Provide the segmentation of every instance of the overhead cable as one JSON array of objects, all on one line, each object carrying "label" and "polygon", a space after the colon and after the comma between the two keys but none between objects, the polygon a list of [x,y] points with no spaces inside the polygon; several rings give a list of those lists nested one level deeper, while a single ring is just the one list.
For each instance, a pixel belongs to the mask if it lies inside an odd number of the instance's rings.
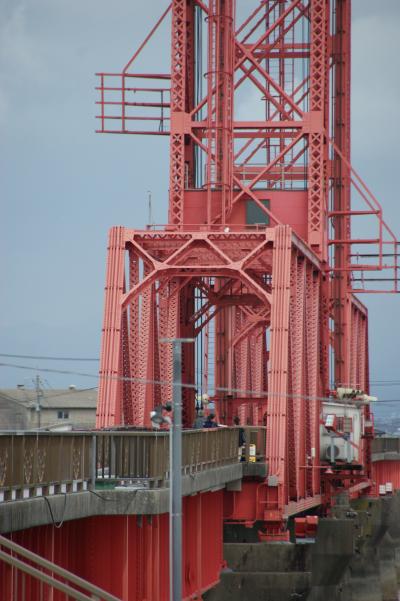
[{"label": "overhead cable", "polygon": [[22,355],[16,354],[12,354],[0,353],[0,357],[15,358],[38,360],[62,361],[68,361],[79,362],[83,361],[94,362],[98,362],[100,358],[80,357],[70,357],[48,356]]},{"label": "overhead cable", "polygon": [[[115,376],[108,376],[101,374],[94,374],[83,372],[68,370],[61,370],[49,368],[38,368],[34,366],[29,366],[25,365],[0,362],[0,367],[5,367],[65,375],[72,375],[89,378],[104,380],[112,380],[139,383],[142,384],[152,384],[174,386],[178,386],[182,388],[188,388],[197,391],[198,387],[197,384],[172,382],[168,380],[157,380],[133,377]],[[249,390],[230,387],[211,387],[216,392],[225,392],[229,394],[255,395],[269,397],[282,397],[296,399],[301,399],[311,401],[328,401],[332,402],[332,397],[328,397],[275,392],[268,390]],[[389,400],[370,401],[379,403],[386,402],[400,402],[400,400],[395,399]]]},{"label": "overhead cable", "polygon": [[[43,361],[41,360],[60,361],[83,362],[83,361],[92,362],[98,362],[100,358],[88,357],[68,357],[52,356],[28,355],[16,354],[0,353],[0,357],[12,358],[25,359],[36,360]],[[377,386],[390,385],[400,385],[400,379],[394,380],[376,379],[378,380],[369,380],[370,384],[373,384]],[[65,372],[59,373],[69,373],[72,375],[82,375],[78,372]],[[142,380],[142,383],[151,383],[150,381],[146,381]],[[44,368],[40,371],[46,371]],[[139,382],[139,379],[134,380]],[[165,383],[164,381],[159,383]]]}]

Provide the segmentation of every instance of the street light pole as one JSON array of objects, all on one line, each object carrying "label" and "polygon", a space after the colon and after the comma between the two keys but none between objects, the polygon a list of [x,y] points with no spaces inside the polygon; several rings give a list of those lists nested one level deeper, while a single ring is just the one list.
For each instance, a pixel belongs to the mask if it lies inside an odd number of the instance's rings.
[{"label": "street light pole", "polygon": [[40,376],[36,375],[35,385],[36,393],[36,403],[37,423],[37,428],[40,429],[41,427],[41,399],[42,393],[40,385]]},{"label": "street light pole", "polygon": [[172,343],[173,355],[173,413],[172,424],[170,428],[170,571],[170,601],[182,601],[182,480],[182,363],[182,343],[193,343],[194,339],[164,339],[159,342]]},{"label": "street light pole", "polygon": [[182,379],[182,345],[181,341],[175,340],[173,343],[173,418],[170,433],[170,458],[171,462],[170,499],[170,561],[172,565],[170,572],[172,576],[171,589],[171,593],[170,597],[171,601],[182,601],[182,490],[181,477],[182,455],[182,391],[181,387]]}]

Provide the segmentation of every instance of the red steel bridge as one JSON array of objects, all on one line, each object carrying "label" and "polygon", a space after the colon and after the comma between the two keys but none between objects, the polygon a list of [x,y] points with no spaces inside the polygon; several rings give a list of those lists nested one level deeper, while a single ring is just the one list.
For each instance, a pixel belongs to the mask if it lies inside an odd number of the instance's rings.
[{"label": "red steel bridge", "polygon": [[[59,512],[29,525],[21,509],[0,521],[0,532],[19,531],[0,544],[0,572],[4,599],[23,600],[22,584],[9,565],[14,554],[33,562],[15,543],[29,548],[53,563],[44,568],[47,574],[72,583],[83,593],[109,599],[111,593],[127,601],[163,601],[168,598],[168,517],[161,486],[156,504],[113,505],[93,489],[100,472],[132,477],[130,461],[150,466],[139,478],[163,482],[167,478],[166,447],[151,447],[134,432],[109,436],[110,461],[98,458],[108,431],[123,426],[150,427],[150,410],[172,397],[172,349],[160,340],[186,337],[196,341],[183,347],[182,387],[184,427],[190,429],[198,411],[213,403],[219,423],[232,427],[237,416],[242,426],[254,429],[258,456],[264,469],[242,471],[240,486],[225,486],[238,478],[236,428],[199,433],[194,444],[187,442],[183,566],[185,599],[198,599],[218,581],[222,558],[223,525],[255,527],[261,540],[288,540],[287,520],[305,512],[327,514],[338,492],[346,491],[352,497],[378,493],[377,484],[391,478],[394,488],[400,487],[387,461],[372,473],[373,416],[370,410],[368,358],[368,314],[360,294],[398,293],[398,240],[384,220],[381,205],[351,165],[350,144],[351,0],[172,0],[122,70],[98,74],[98,132],[169,137],[170,151],[168,225],[149,224],[145,230],[112,227],[109,236],[96,434],[62,440],[17,439],[0,447],[0,495],[18,462],[21,499],[25,489],[42,491],[46,458],[69,457],[69,486],[91,486],[93,507],[71,513],[59,506]],[[137,58],[145,54],[160,27],[171,26],[170,67],[151,74],[136,70]],[[48,594],[29,580],[30,599],[58,599],[64,592]],[[48,478],[54,495],[65,480],[60,464]],[[201,473],[205,467],[214,473],[195,489],[191,479],[193,466]],[[109,591],[104,595],[70,575],[73,571]],[[12,477],[9,484],[10,504],[17,501]],[[56,563],[70,570],[69,574],[56,572]],[[214,474],[229,472],[222,484]],[[91,468],[83,461],[89,447]],[[208,538],[201,536],[207,524]]]},{"label": "red steel bridge", "polygon": [[[369,402],[358,403],[360,427],[354,434],[357,467],[346,461],[339,475],[321,470],[320,430],[323,399],[335,401],[339,388],[368,395],[368,313],[358,296],[362,293],[398,292],[397,240],[383,218],[381,206],[350,163],[351,0],[270,0],[238,4],[232,0],[173,0],[120,73],[99,73],[99,132],[170,137],[169,224],[162,226],[151,225],[143,231],[119,227],[110,229],[97,422],[99,428],[125,424],[148,426],[152,407],[171,397],[172,351],[158,341],[164,338],[195,338],[197,344],[185,346],[183,360],[183,410],[185,427],[190,427],[201,399],[213,400],[220,423],[230,425],[237,414],[242,424],[267,425],[265,453],[269,474],[262,484],[247,481],[230,514],[230,521],[263,522],[262,536],[273,539],[286,538],[285,517],[329,502],[336,488],[343,486],[357,492],[370,489],[370,443],[374,432]],[[146,48],[159,26],[168,18],[171,23],[171,67],[168,73],[135,72],[135,60]]]}]

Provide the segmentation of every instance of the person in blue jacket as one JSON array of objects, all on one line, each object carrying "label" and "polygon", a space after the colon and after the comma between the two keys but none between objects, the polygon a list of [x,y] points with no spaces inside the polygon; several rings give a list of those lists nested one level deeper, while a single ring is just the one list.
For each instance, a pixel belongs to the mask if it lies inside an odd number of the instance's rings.
[{"label": "person in blue jacket", "polygon": [[207,417],[204,423],[203,428],[216,428],[218,427],[218,423],[215,420],[215,415],[212,413],[210,413]]}]

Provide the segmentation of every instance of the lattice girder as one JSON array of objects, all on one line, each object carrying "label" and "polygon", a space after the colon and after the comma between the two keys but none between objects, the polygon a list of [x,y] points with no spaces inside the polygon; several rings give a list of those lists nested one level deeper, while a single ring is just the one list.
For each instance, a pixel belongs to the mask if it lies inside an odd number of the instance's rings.
[{"label": "lattice girder", "polygon": [[[243,393],[244,403],[238,413],[242,420],[262,420],[262,404],[267,410],[268,433],[266,453],[272,475],[276,475],[279,492],[278,507],[314,495],[317,478],[306,478],[303,467],[311,447],[319,448],[315,435],[319,408],[316,402],[307,408],[301,396],[315,394],[320,390],[322,378],[318,370],[318,337],[320,264],[317,259],[287,226],[266,229],[263,233],[187,232],[183,239],[172,232],[150,233],[118,228],[110,233],[110,239],[118,238],[117,255],[121,273],[112,266],[111,271],[123,281],[126,251],[130,262],[130,289],[107,287],[107,295],[111,295],[122,325],[129,308],[140,306],[140,328],[135,325],[138,316],[131,311],[134,322],[125,330],[140,340],[130,340],[128,345],[116,347],[115,365],[121,364],[123,348],[138,348],[139,377],[150,382],[141,382],[131,388],[139,398],[132,398],[132,412],[125,410],[124,418],[138,424],[149,424],[148,415],[154,404],[170,395],[169,375],[171,368],[171,356],[157,343],[160,336],[178,335],[192,323],[192,329],[199,317],[191,319],[187,303],[195,287],[201,287],[209,296],[210,307],[217,307],[226,336],[222,352],[225,358],[216,385],[241,388],[245,391],[254,390],[256,405]],[[105,395],[101,389],[99,408],[104,424],[122,404],[122,388],[116,386]],[[268,328],[271,333],[268,386],[271,391],[267,401],[258,401],[265,393],[266,382],[264,364],[267,358],[265,335]],[[287,492],[294,487],[290,481],[285,484],[282,474],[282,460],[293,465],[296,495]],[[297,430],[294,446],[290,446],[287,424],[300,421],[304,422],[303,435]],[[193,356],[185,355],[186,382],[193,385]],[[187,393],[185,405],[188,411],[187,424],[193,418],[194,395]],[[310,347],[316,356],[316,365],[307,365],[307,353]],[[167,382],[159,387],[150,381],[164,378]],[[103,343],[108,344],[108,330],[104,330]],[[185,323],[181,321],[183,301],[185,305]],[[307,331],[302,315],[307,312]],[[115,255],[115,247],[110,247],[111,256]],[[137,277],[138,268],[142,275]]]}]

